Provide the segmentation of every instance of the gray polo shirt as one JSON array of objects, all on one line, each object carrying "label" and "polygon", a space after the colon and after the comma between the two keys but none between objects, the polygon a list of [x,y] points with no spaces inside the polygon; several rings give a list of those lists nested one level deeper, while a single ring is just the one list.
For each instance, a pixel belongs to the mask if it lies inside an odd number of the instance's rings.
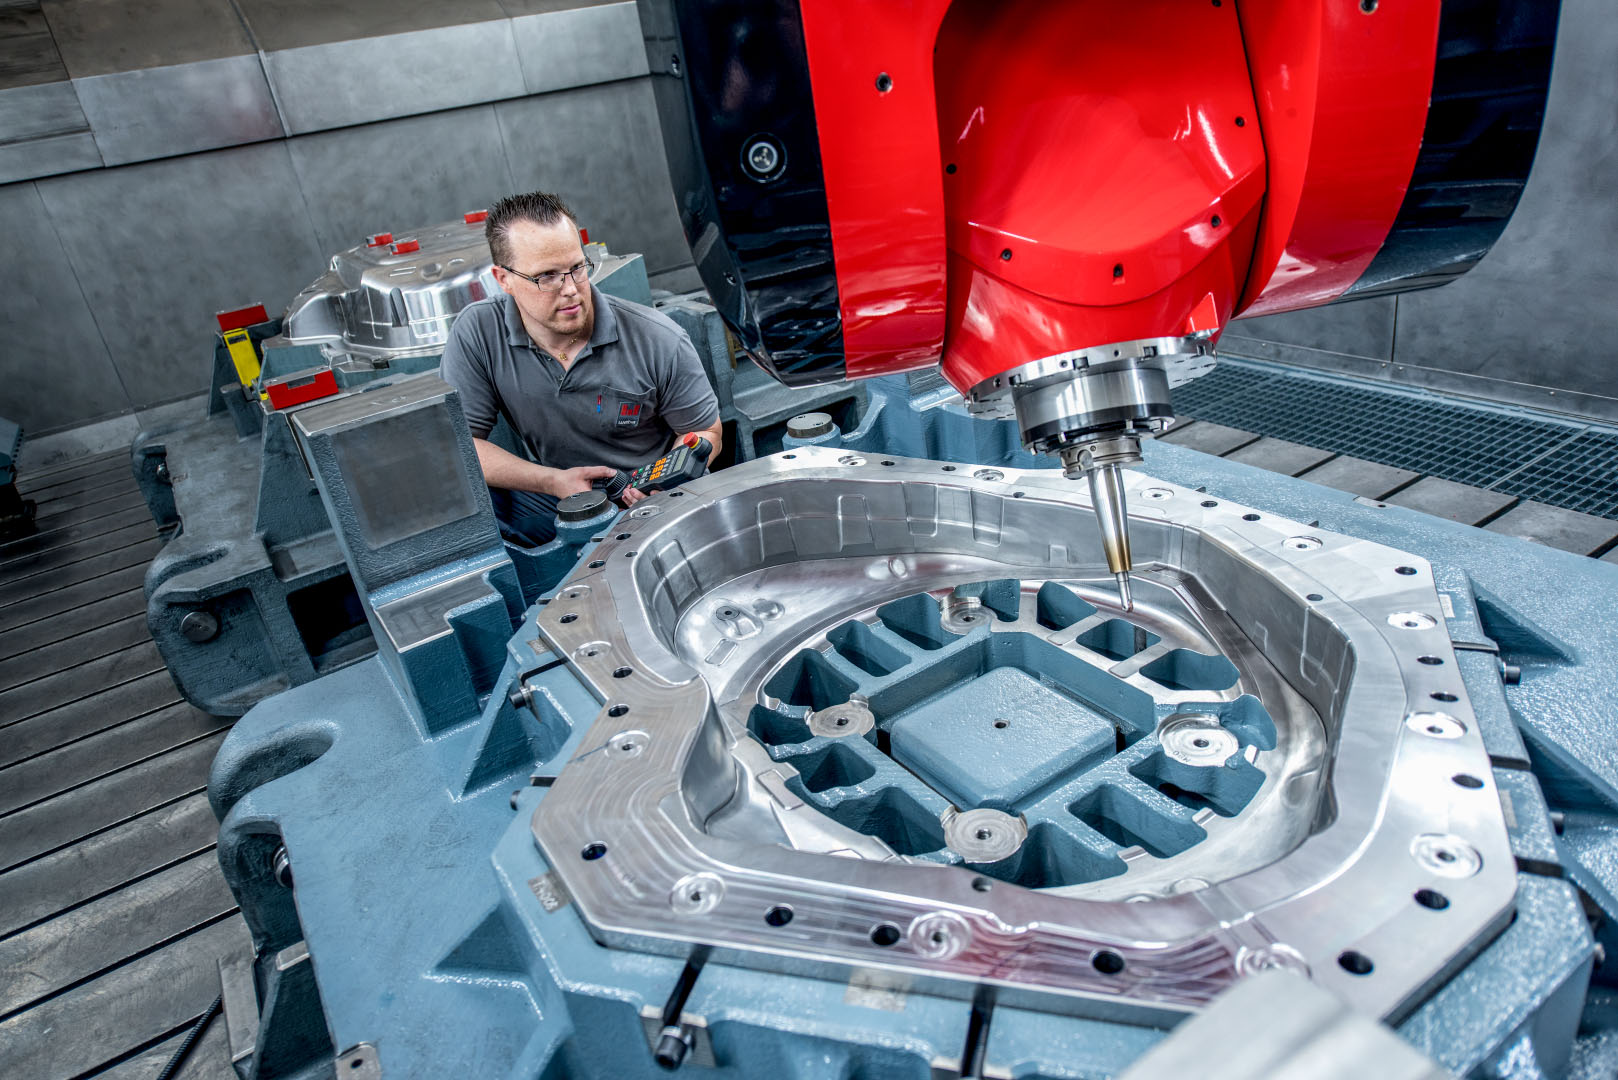
[{"label": "gray polo shirt", "polygon": [[717,399],[689,337],[671,319],[651,309],[601,292],[591,285],[595,320],[592,335],[568,370],[531,341],[513,299],[504,293],[465,307],[452,326],[442,360],[441,377],[458,390],[472,436],[486,439],[501,415],[524,442],[535,461],[550,467],[607,466],[629,471],[666,453],[675,434],[711,427],[719,416]]}]

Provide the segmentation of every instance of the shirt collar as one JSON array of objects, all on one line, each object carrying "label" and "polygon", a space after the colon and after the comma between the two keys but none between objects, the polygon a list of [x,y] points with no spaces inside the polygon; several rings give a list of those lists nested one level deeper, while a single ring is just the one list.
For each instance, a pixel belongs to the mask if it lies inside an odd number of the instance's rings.
[{"label": "shirt collar", "polygon": [[[593,351],[596,347],[618,341],[616,314],[606,301],[604,294],[592,283],[590,287],[594,314],[594,326],[586,351]],[[523,324],[520,311],[514,299],[507,294],[503,294],[503,311],[510,345],[514,347],[534,347],[534,343]]]}]

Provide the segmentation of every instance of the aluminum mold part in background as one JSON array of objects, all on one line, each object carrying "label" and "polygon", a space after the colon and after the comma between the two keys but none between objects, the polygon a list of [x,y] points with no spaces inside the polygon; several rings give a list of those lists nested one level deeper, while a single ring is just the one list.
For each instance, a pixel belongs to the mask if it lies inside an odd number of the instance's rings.
[{"label": "aluminum mold part in background", "polygon": [[[772,759],[746,730],[747,701],[715,700],[730,656],[765,673],[805,643],[881,602],[992,577],[1070,584],[1092,608],[1106,605],[1095,522],[1082,488],[1046,471],[979,470],[808,447],[705,479],[628,515],[537,620],[543,639],[574,664],[604,708],[532,817],[533,837],[595,935],[607,944],[678,954],[706,944],[737,964],[802,970],[804,964],[897,970],[943,996],[969,996],[978,982],[1037,996],[1045,1010],[1150,1019],[1202,1006],[1245,972],[1272,966],[1301,970],[1368,1013],[1395,1018],[1506,923],[1516,892],[1515,866],[1483,741],[1465,699],[1429,565],[1399,551],[1230,505],[1135,474],[1130,481],[1137,560],[1152,595],[1177,594],[1191,611],[1222,608],[1309,707],[1277,716],[1319,716],[1326,739],[1254,807],[1283,803],[1309,834],[1273,862],[1215,881],[1160,871],[1127,904],[1087,899],[1083,884],[1052,893],[994,881],[985,891],[980,867],[948,869],[910,858],[828,819],[791,790],[794,767]],[[754,629],[737,634],[715,614],[746,609]],[[1418,899],[1426,892],[1447,901],[1442,921]],[[1064,626],[1046,636],[1084,654]],[[1139,684],[1139,665],[1112,675]],[[1250,760],[1270,774],[1263,748]],[[984,624],[968,634],[1006,632]]]}]

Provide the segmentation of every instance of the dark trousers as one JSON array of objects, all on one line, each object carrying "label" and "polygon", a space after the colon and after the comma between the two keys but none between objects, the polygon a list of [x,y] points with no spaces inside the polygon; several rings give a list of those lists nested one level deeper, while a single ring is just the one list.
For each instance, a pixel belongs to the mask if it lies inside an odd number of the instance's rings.
[{"label": "dark trousers", "polygon": [[555,538],[555,515],[557,498],[551,495],[492,487],[490,491],[494,512],[504,538],[524,547],[538,547]]}]

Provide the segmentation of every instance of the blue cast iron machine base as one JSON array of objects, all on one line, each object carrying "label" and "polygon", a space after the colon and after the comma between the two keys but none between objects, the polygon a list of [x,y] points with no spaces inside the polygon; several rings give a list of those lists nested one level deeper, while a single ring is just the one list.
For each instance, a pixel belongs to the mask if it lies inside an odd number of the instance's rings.
[{"label": "blue cast iron machine base", "polygon": [[[705,950],[616,948],[588,927],[539,850],[529,821],[572,759],[604,705],[566,657],[549,650],[537,627],[554,593],[527,609],[472,470],[436,503],[445,513],[404,540],[378,537],[363,508],[365,479],[339,445],[366,417],[321,418],[315,408],[298,414],[302,440],[380,649],[377,656],[263,700],[236,725],[215,762],[209,793],[221,821],[220,859],[256,942],[257,1037],[237,1069],[262,1077],[327,1075],[350,1059],[391,1076],[655,1077],[671,1064],[716,1075],[836,1080],[969,1075],[1066,1078],[1115,1076],[1167,1034],[1166,1027],[936,992],[875,969],[834,974],[708,959]],[[1618,1053],[1612,917],[1618,914],[1618,744],[1613,681],[1618,669],[1618,572],[1613,567],[1168,445],[1148,443],[1141,472],[1233,503],[1416,554],[1430,561],[1459,667],[1505,811],[1519,884],[1511,923],[1392,1022],[1399,1036],[1459,1076],[1612,1076]],[[900,600],[881,610],[879,642],[865,623],[828,628],[868,700],[925,672],[939,673],[926,707],[872,740],[827,751],[804,727],[815,706],[850,694],[808,654],[783,665],[749,728],[776,758],[819,754],[799,771],[797,793],[837,820],[918,858],[953,862],[937,827],[940,806],[982,806],[1026,814],[1048,854],[987,869],[996,879],[1042,886],[1103,879],[1131,843],[1165,855],[1196,841],[1190,817],[1140,821],[1122,833],[1060,829],[1049,805],[1082,806],[1099,770],[1139,771],[1154,752],[1150,709],[1133,728],[1081,704],[1085,695],[1028,642],[941,628],[936,605]],[[944,389],[912,395],[903,380],[874,380],[860,427],[811,440],[847,450],[1023,470],[1050,465],[1019,450],[1013,425],[970,419]],[[473,456],[452,392],[397,405]],[[1188,803],[1234,814],[1258,782],[1237,764]],[[1159,668],[1168,686],[1219,685],[1225,674],[1207,658]],[[1226,706],[1221,721],[1248,745],[1270,738],[1262,708]],[[989,618],[1018,603],[1016,582],[996,578],[967,591]],[[1016,724],[1010,749],[956,723],[1000,709]],[[1077,595],[1039,592],[1037,602],[1076,621],[1094,608]],[[1122,628],[1098,635],[1093,646],[1122,656],[1145,645]],[[584,568],[612,529],[594,524],[577,557]],[[1021,652],[988,666],[960,658],[988,648]]]}]

